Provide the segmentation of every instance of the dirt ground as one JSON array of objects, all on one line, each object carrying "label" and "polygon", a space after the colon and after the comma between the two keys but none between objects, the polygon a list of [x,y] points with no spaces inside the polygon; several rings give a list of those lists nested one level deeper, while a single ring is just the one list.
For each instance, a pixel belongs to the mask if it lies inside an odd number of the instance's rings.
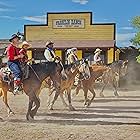
[{"label": "dirt ground", "polygon": [[60,99],[56,102],[53,111],[49,111],[47,107],[47,90],[44,88],[40,97],[41,101],[41,106],[34,121],[30,122],[26,121],[25,117],[27,109],[28,101],[28,97],[25,95],[19,95],[15,97],[9,92],[9,103],[15,114],[8,117],[6,109],[1,98],[0,105],[0,116],[4,119],[0,121],[0,140],[140,140],[140,90],[134,91],[130,91],[124,90],[119,92],[121,96],[118,98],[114,97],[111,90],[105,90],[104,95],[105,93],[106,98],[100,98],[98,95],[99,91],[96,90],[97,95],[94,101],[89,108],[84,108],[83,103],[83,92],[81,91],[79,95],[73,98],[73,104],[77,111],[70,111],[64,107],[63,107],[62,103]]}]

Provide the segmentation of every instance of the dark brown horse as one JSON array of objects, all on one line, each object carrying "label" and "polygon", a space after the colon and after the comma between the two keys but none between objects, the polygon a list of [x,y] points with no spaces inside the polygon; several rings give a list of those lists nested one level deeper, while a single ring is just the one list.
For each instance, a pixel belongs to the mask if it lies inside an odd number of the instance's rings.
[{"label": "dark brown horse", "polygon": [[[55,86],[56,95],[57,97],[60,93],[60,87],[61,81],[61,77],[66,76],[61,73],[60,65],[56,66],[56,68],[55,70],[50,67],[48,67],[46,63],[41,63],[39,64],[35,64],[31,65],[29,72],[29,78],[23,81],[23,87],[24,91],[29,98],[29,102],[28,109],[26,116],[27,121],[28,120],[31,118],[32,120],[36,114],[38,109],[40,106],[40,100],[37,94],[41,86],[43,80],[45,80],[49,75],[53,82],[54,88]],[[1,76],[0,78],[0,87],[1,91],[0,92],[0,96],[3,96],[3,100],[6,105],[7,109],[8,107],[8,112],[9,114],[13,113],[11,109],[8,104],[7,99],[7,93],[9,89],[9,87],[7,83],[3,82]]]}]

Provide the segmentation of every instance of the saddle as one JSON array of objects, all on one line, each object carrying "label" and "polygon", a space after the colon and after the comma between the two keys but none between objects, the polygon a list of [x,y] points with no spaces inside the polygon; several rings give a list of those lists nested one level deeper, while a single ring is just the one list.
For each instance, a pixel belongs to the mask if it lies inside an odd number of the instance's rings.
[{"label": "saddle", "polygon": [[[12,72],[9,68],[8,66],[4,66],[6,67],[2,67],[0,70],[0,75],[2,79],[2,81],[3,81],[7,83],[9,83],[7,84],[13,88],[14,82],[13,83],[14,79],[14,76]],[[29,65],[25,64],[21,64],[22,76],[22,81],[29,78]]]}]

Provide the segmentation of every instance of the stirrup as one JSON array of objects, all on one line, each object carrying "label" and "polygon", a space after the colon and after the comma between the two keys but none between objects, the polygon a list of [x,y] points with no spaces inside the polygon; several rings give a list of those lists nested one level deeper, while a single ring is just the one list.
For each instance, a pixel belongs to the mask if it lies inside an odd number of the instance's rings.
[{"label": "stirrup", "polygon": [[16,86],[14,89],[13,94],[15,95],[19,95],[20,92],[23,91],[22,85],[18,85],[20,86]]}]

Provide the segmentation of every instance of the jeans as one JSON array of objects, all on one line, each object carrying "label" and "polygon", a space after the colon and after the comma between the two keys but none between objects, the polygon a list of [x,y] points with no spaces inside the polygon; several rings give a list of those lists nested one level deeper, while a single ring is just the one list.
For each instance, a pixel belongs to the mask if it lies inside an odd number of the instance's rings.
[{"label": "jeans", "polygon": [[13,72],[14,76],[14,80],[21,80],[22,76],[22,72],[20,66],[20,64],[17,60],[16,62],[8,61],[8,65],[9,69]]}]

